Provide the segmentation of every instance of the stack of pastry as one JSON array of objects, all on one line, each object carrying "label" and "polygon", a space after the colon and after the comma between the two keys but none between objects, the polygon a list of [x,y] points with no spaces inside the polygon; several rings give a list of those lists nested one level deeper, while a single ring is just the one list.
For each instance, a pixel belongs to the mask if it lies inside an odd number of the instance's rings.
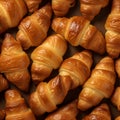
[{"label": "stack of pastry", "polygon": [[[69,120],[109,120],[113,119],[118,120],[120,119],[120,81],[119,83],[120,75],[120,29],[119,31],[120,23],[120,0],[47,0],[0,0],[0,120]],[[115,113],[112,112],[114,106]]]}]

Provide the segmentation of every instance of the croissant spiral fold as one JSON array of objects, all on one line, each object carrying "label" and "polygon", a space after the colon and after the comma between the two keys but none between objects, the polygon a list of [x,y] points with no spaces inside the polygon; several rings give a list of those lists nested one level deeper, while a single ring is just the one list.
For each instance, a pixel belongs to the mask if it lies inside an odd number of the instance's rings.
[{"label": "croissant spiral fold", "polygon": [[74,101],[73,101],[70,103],[60,108],[54,112],[48,115],[45,119],[46,120],[77,120],[76,117],[78,113],[77,104],[77,100],[76,100]]},{"label": "croissant spiral fold", "polygon": [[94,26],[90,24],[90,21],[81,16],[72,16],[74,17],[66,18],[67,17],[59,18],[54,18],[52,22],[52,26],[51,24],[53,30],[57,33],[62,35],[71,45],[76,46],[80,45],[81,46],[86,49],[87,49],[91,50],[100,54],[103,54],[105,51],[105,40],[101,32]]},{"label": "croissant spiral fold", "polygon": [[75,7],[74,6],[76,2],[75,0],[52,0],[52,8],[55,15],[55,16],[59,17],[57,16],[61,17],[66,15],[71,7]]},{"label": "croissant spiral fold", "polygon": [[23,0],[0,0],[0,12],[1,10],[0,15],[0,34],[6,31],[7,29],[12,28],[17,26],[21,20],[25,15],[27,13],[27,9]]},{"label": "croissant spiral fold", "polygon": [[3,41],[0,57],[0,72],[5,74],[6,77],[8,81],[12,82],[11,83],[15,85],[20,89],[24,91],[27,91],[29,87],[30,77],[30,75],[28,71],[28,67],[30,63],[30,61],[28,55],[23,51],[21,46],[19,42],[15,40],[13,36],[10,34],[6,33],[5,38]]},{"label": "croissant spiral fold", "polygon": [[41,81],[45,80],[51,73],[53,69],[57,69],[60,65],[63,60],[63,56],[65,53],[67,49],[67,43],[63,37],[61,35],[57,34],[54,34],[46,38],[44,42],[36,48],[34,50],[31,55],[31,58],[33,62],[31,68],[32,79],[35,83],[39,83]]},{"label": "croissant spiral fold", "polygon": [[6,104],[5,102],[6,111],[6,115],[5,120],[36,120],[36,119],[30,108],[28,108],[25,102],[24,97],[23,99],[21,95],[17,90],[11,89],[13,90],[9,90],[5,92],[5,98]]},{"label": "croissant spiral fold", "polygon": [[94,106],[95,106],[100,103],[103,98],[109,98],[113,92],[114,88],[115,81],[116,77],[114,65],[114,63],[113,59],[107,56],[103,58],[99,61],[99,62],[95,67],[92,72],[90,77],[85,83],[82,90],[79,95],[78,106],[79,109],[83,111],[84,111]]},{"label": "croissant spiral fold", "polygon": [[111,120],[111,116],[109,106],[105,103],[103,103],[101,104],[95,108],[93,110],[89,115],[85,116],[82,120]]},{"label": "croissant spiral fold", "polygon": [[106,46],[106,50],[109,55],[110,56],[114,58],[117,58],[120,54],[120,46],[119,48],[120,44],[120,28],[117,26],[120,26],[120,1],[118,0],[113,0],[111,11],[107,18],[105,25],[106,33],[105,32]]},{"label": "croissant spiral fold", "polygon": [[19,30],[16,35],[16,39],[20,42],[23,48],[23,49],[27,49],[31,47],[40,45],[44,40],[47,36],[47,34],[50,24],[52,13],[52,9],[50,3],[47,4],[29,16],[25,17],[20,23],[18,27],[19,29]]},{"label": "croissant spiral fold", "polygon": [[95,16],[96,16],[100,13],[101,9],[107,6],[109,2],[109,0],[79,0],[80,2],[80,11],[83,16],[87,19],[91,21],[92,20],[93,20]]},{"label": "croissant spiral fold", "polygon": [[[35,91],[30,95],[29,103],[31,107],[31,108],[36,115],[40,115],[45,113],[46,112],[51,112],[57,108],[56,104],[57,105],[62,103],[69,90],[79,86],[80,85],[82,85],[89,76],[90,74],[90,70],[92,63],[93,62],[91,53],[87,51],[82,51],[84,52],[77,53],[71,57],[67,59],[64,61],[63,62],[59,70],[59,74],[48,82],[49,83],[44,82],[40,82],[37,87]],[[74,68],[74,72],[73,70]]]}]

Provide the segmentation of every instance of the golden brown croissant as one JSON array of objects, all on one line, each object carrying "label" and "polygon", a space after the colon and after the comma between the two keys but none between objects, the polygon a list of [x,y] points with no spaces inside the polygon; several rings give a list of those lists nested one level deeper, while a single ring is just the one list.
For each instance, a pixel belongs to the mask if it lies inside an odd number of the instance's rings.
[{"label": "golden brown croissant", "polygon": [[105,24],[106,31],[105,35],[106,41],[106,48],[107,52],[111,57],[116,58],[119,56],[120,52],[120,46],[119,48],[120,44],[120,31],[118,26],[120,26],[120,21],[119,23],[120,17],[120,1],[118,0],[113,0],[113,2],[111,12],[108,16],[108,17]]},{"label": "golden brown croissant", "polygon": [[53,69],[57,69],[60,65],[63,60],[63,56],[65,53],[67,49],[67,44],[65,40],[61,35],[57,34],[54,34],[46,38],[46,40],[40,45],[36,48],[34,50],[31,55],[31,58],[33,62],[31,68],[32,80],[36,83],[40,83],[38,82],[42,81],[48,77],[51,73]]},{"label": "golden brown croissant", "polygon": [[85,116],[82,120],[111,120],[111,117],[110,110],[107,104],[106,103],[102,103],[102,104],[93,109],[93,110],[89,115]]},{"label": "golden brown croissant", "polygon": [[119,78],[120,78],[120,58],[118,58],[115,62],[115,69]]},{"label": "golden brown croissant", "polygon": [[27,6],[30,13],[35,12],[37,9],[38,11],[39,5],[42,1],[43,0],[24,0]]},{"label": "golden brown croissant", "polygon": [[84,111],[94,106],[95,106],[100,103],[103,98],[109,98],[111,95],[114,89],[114,87],[116,76],[114,68],[114,63],[113,59],[107,56],[103,58],[100,61],[93,70],[90,77],[85,83],[81,92],[80,93],[78,103],[78,108],[83,111]]},{"label": "golden brown croissant", "polygon": [[74,101],[60,108],[56,111],[52,113],[45,118],[45,120],[77,120],[76,117],[78,113],[77,104],[77,100]]},{"label": "golden brown croissant", "polygon": [[6,30],[10,28],[15,27],[19,24],[20,21],[27,12],[27,10],[25,4],[23,0],[0,0],[0,12],[1,10],[0,15],[0,34],[4,32]]},{"label": "golden brown croissant", "polygon": [[9,90],[5,92],[5,97],[6,105],[5,103],[6,109],[6,115],[5,120],[36,120],[36,119],[30,108],[28,108],[25,102],[24,98],[22,98],[21,94],[16,90]]},{"label": "golden brown croissant", "polygon": [[81,13],[86,19],[90,20],[90,21],[94,19],[94,17],[100,13],[101,9],[107,6],[109,2],[109,0],[79,0],[80,2],[80,11]]},{"label": "golden brown croissant", "polygon": [[2,76],[4,75],[0,74],[0,92],[8,88],[8,85],[9,87],[7,80]]},{"label": "golden brown croissant", "polygon": [[112,103],[116,106],[117,106],[117,108],[120,112],[120,87],[117,87],[115,90],[115,91],[111,99]]},{"label": "golden brown croissant", "polygon": [[0,72],[5,74],[5,75],[8,80],[9,81],[15,85],[20,89],[26,91],[27,91],[29,87],[30,77],[28,70],[29,69],[27,69],[30,63],[30,61],[26,53],[23,51],[21,46],[19,42],[15,40],[13,36],[12,35],[7,33],[5,36],[5,39],[3,41],[1,53],[0,58]]},{"label": "golden brown croissant", "polygon": [[4,120],[5,116],[5,110],[0,110],[0,120]]},{"label": "golden brown croissant", "polygon": [[40,45],[46,37],[47,35],[47,34],[50,24],[52,13],[51,5],[49,3],[47,4],[38,10],[36,11],[31,15],[24,18],[21,22],[18,28],[19,28],[19,30],[16,35],[16,39],[19,41],[20,41],[21,44],[24,49],[28,49],[29,47],[36,46]]},{"label": "golden brown croissant", "polygon": [[[58,107],[55,105],[61,104],[63,101],[69,90],[79,86],[80,85],[82,85],[89,76],[90,74],[90,70],[92,63],[92,56],[90,52],[86,51],[82,51],[82,52],[74,54],[73,56],[69,58],[64,61],[63,62],[58,75],[49,81],[48,83],[44,82],[40,82],[37,87],[35,91],[30,96],[30,98],[29,103],[33,111],[36,115],[40,115],[46,112],[50,112],[56,109]],[[64,66],[65,63],[65,68]],[[74,72],[73,70],[74,68]]]},{"label": "golden brown croissant", "polygon": [[61,16],[59,17],[65,16],[68,12],[70,8],[74,6],[76,1],[74,0],[52,0],[52,8],[55,15],[56,16]]},{"label": "golden brown croissant", "polygon": [[71,45],[76,46],[80,45],[81,46],[85,48],[85,49],[89,49],[101,54],[103,54],[105,51],[105,40],[101,32],[94,26],[90,24],[90,21],[89,21],[83,17],[81,16],[74,16],[70,18],[64,18],[66,17],[60,18],[54,18],[52,22],[52,28],[55,32],[60,34],[65,37],[65,38]]},{"label": "golden brown croissant", "polygon": [[120,116],[119,116],[114,119],[116,120],[120,120]]}]

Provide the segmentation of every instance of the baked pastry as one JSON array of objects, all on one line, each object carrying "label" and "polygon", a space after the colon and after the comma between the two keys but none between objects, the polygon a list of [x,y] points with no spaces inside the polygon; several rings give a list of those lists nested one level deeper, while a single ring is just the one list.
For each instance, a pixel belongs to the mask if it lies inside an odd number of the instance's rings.
[{"label": "baked pastry", "polygon": [[114,65],[114,61],[111,57],[105,56],[107,57],[102,58],[95,67],[92,71],[90,78],[86,81],[81,92],[80,91],[78,102],[78,108],[83,111],[87,110],[92,107],[95,106],[101,102],[103,98],[110,98],[111,94],[112,95],[114,88],[114,86],[116,78],[115,70]]},{"label": "baked pastry", "polygon": [[119,79],[120,77],[120,58],[118,58],[115,62],[115,69],[117,73]]},{"label": "baked pastry", "polygon": [[115,90],[113,94],[111,99],[112,103],[116,106],[119,111],[120,111],[120,87],[118,86]]},{"label": "baked pastry", "polygon": [[6,111],[6,115],[5,120],[36,120],[36,119],[30,108],[28,108],[23,97],[21,95],[17,90],[13,90],[13,89],[11,90],[7,90],[5,93],[5,100],[6,104],[5,102]]},{"label": "baked pastry", "polygon": [[105,40],[101,32],[94,26],[90,24],[90,21],[81,16],[72,16],[74,17],[66,18],[67,17],[59,18],[54,18],[52,22],[52,28],[56,33],[60,34],[65,37],[65,38],[71,45],[76,46],[80,45],[81,46],[86,49],[87,49],[91,50],[100,54],[103,54],[105,51]]},{"label": "baked pastry", "polygon": [[32,13],[36,11],[37,10],[38,10],[40,3],[44,0],[24,0],[30,13]]},{"label": "baked pastry", "polygon": [[0,59],[0,72],[5,74],[6,77],[8,81],[9,81],[20,89],[24,91],[27,91],[29,87],[30,77],[30,75],[28,71],[28,67],[30,63],[30,61],[28,55],[23,51],[21,46],[19,42],[15,40],[13,36],[11,34],[7,33],[6,32],[5,38],[4,38],[1,50]]},{"label": "baked pastry", "polygon": [[67,43],[63,37],[61,35],[57,34],[53,34],[46,38],[44,42],[36,48],[35,48],[31,54],[31,58],[33,62],[31,68],[32,79],[34,82],[38,84],[41,81],[45,80],[51,73],[53,69],[57,69],[60,65],[63,60],[63,57],[67,49]]},{"label": "baked pastry", "polygon": [[27,9],[23,0],[0,0],[0,12],[1,10],[0,15],[0,34],[6,31],[7,29],[12,28],[17,26],[21,20],[25,15],[27,13]]},{"label": "baked pastry", "polygon": [[0,110],[0,120],[4,120],[5,116],[5,110]]},{"label": "baked pastry", "polygon": [[4,78],[2,74],[0,74],[0,92],[8,88],[9,84],[8,86],[8,81]]},{"label": "baked pastry", "polygon": [[105,32],[106,44],[106,50],[109,56],[114,57],[112,58],[117,58],[120,54],[120,46],[119,48],[120,44],[120,31],[118,26],[120,26],[120,21],[119,23],[120,15],[120,1],[118,0],[113,0],[111,11],[107,18],[105,25],[106,33]]},{"label": "baked pastry", "polygon": [[111,120],[111,116],[109,106],[105,103],[103,103],[101,104],[95,108],[94,108],[90,114],[85,116],[82,120]]},{"label": "baked pastry", "polygon": [[48,115],[45,119],[46,120],[77,120],[76,115],[77,117],[78,112],[77,105],[77,100],[74,101],[60,108],[54,112]]},{"label": "baked pastry", "polygon": [[55,15],[55,16],[59,17],[57,16],[61,17],[65,16],[69,11],[69,10],[72,6],[73,8],[76,2],[76,0],[52,0],[52,8]]},{"label": "baked pastry", "polygon": [[25,50],[29,48],[30,47],[37,46],[41,44],[47,36],[47,33],[50,25],[52,13],[52,9],[50,3],[47,3],[47,4],[39,9],[29,16],[26,17],[21,21],[19,27],[18,25],[19,30],[16,35],[16,39],[20,42],[22,46]]},{"label": "baked pastry", "polygon": [[[61,66],[59,74],[50,80],[49,80],[48,84],[47,82],[40,82],[37,87],[35,91],[31,93],[29,101],[29,104],[31,108],[35,115],[41,115],[45,113],[46,112],[51,112],[56,109],[57,109],[57,105],[62,103],[69,90],[79,86],[79,85],[83,84],[85,80],[89,77],[90,73],[90,69],[92,64],[92,56],[90,52],[86,51],[81,51],[83,52],[77,53],[71,57],[67,60],[62,63],[63,65]],[[73,71],[74,67],[76,69]],[[65,68],[64,66],[65,63]],[[66,74],[61,74],[64,73]]]},{"label": "baked pastry", "polygon": [[107,6],[109,2],[109,0],[79,0],[80,2],[80,11],[83,16],[87,19],[91,21],[92,20],[93,20],[95,16],[96,16],[100,13],[101,9]]}]

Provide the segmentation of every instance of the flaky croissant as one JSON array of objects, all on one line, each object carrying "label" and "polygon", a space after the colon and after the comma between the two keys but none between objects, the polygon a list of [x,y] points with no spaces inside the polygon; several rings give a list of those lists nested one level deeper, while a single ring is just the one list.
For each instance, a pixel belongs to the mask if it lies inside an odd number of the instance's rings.
[{"label": "flaky croissant", "polygon": [[[90,74],[90,70],[92,63],[92,56],[90,52],[86,51],[82,51],[82,52],[76,54],[69,58],[64,61],[63,62],[58,75],[52,79],[47,83],[48,82],[40,82],[37,87],[35,91],[30,95],[29,103],[31,108],[36,115],[40,115],[45,113],[46,112],[50,112],[56,109],[58,107],[55,105],[61,104],[63,101],[69,90],[79,86],[80,85],[84,83],[87,78],[88,78]],[[65,63],[65,68],[64,66]],[[74,68],[74,72],[73,70]]]},{"label": "flaky croissant", "polygon": [[5,120],[36,120],[36,119],[30,108],[28,108],[23,97],[21,95],[17,90],[7,90],[5,93],[5,100],[6,104],[5,102],[6,111],[6,115]]},{"label": "flaky croissant", "polygon": [[99,62],[95,67],[92,72],[90,77],[85,83],[82,90],[79,95],[78,106],[79,109],[83,111],[84,111],[94,106],[95,106],[100,103],[103,98],[109,98],[111,95],[114,89],[114,87],[116,76],[114,67],[114,63],[113,59],[107,56],[103,58],[99,61]]},{"label": "flaky croissant", "polygon": [[0,120],[4,120],[5,116],[5,110],[0,110]]},{"label": "flaky croissant", "polygon": [[5,39],[3,41],[2,48],[0,56],[0,72],[5,74],[6,77],[8,81],[9,81],[15,85],[20,89],[24,91],[27,91],[29,87],[30,77],[28,70],[29,69],[27,69],[30,63],[30,61],[27,54],[23,51],[21,46],[19,42],[15,40],[13,36],[11,34],[7,33],[5,36]]},{"label": "flaky croissant", "polygon": [[8,81],[4,78],[2,74],[0,74],[0,92],[8,88],[9,84],[8,86]]},{"label": "flaky croissant", "polygon": [[101,54],[103,54],[105,51],[105,40],[101,32],[94,26],[90,24],[90,21],[89,21],[83,17],[81,16],[74,16],[70,18],[62,17],[64,18],[54,18],[52,22],[52,28],[55,32],[60,34],[65,37],[65,38],[71,45],[76,46],[80,45],[81,46],[86,49],[89,49]]},{"label": "flaky croissant", "polygon": [[107,52],[111,57],[116,58],[120,55],[120,46],[119,48],[120,44],[120,30],[119,28],[120,24],[119,19],[120,21],[120,1],[118,0],[113,0],[112,8],[110,13],[107,18],[105,25],[106,33],[105,32],[106,44],[106,48]]},{"label": "flaky croissant", "polygon": [[85,116],[82,120],[111,120],[111,116],[109,106],[105,103],[103,103],[101,104],[95,108],[93,110],[89,115]]},{"label": "flaky croissant", "polygon": [[63,37],[61,35],[57,34],[54,34],[50,36],[46,38],[46,39],[41,45],[34,49],[34,50],[31,54],[31,58],[33,62],[31,68],[32,79],[35,83],[39,83],[41,81],[45,80],[51,73],[53,69],[57,69],[60,65],[63,60],[63,56],[65,53],[67,49],[67,43]]},{"label": "flaky croissant", "polygon": [[27,10],[25,4],[23,0],[0,0],[0,12],[1,10],[0,15],[0,34],[6,31],[7,29],[15,27],[19,24],[20,21],[27,12]]},{"label": "flaky croissant", "polygon": [[119,79],[120,77],[120,58],[118,58],[115,62],[115,69],[117,73]]},{"label": "flaky croissant", "polygon": [[29,47],[36,46],[40,45],[47,36],[47,34],[50,24],[52,13],[51,5],[49,3],[47,4],[38,10],[36,11],[31,15],[24,18],[21,22],[18,28],[19,28],[19,30],[16,35],[16,39],[19,41],[20,41],[21,44],[24,49],[28,49]]},{"label": "flaky croissant", "polygon": [[94,19],[94,17],[100,13],[101,9],[107,6],[109,2],[109,0],[79,0],[80,2],[80,11],[81,13],[86,19],[90,20],[90,21]]},{"label": "flaky croissant", "polygon": [[27,6],[30,13],[32,13],[36,11],[37,9],[38,11],[39,5],[42,1],[43,0],[41,0],[24,0]]},{"label": "flaky croissant", "polygon": [[112,103],[116,106],[117,106],[117,108],[120,112],[120,87],[117,87],[115,90],[115,91],[111,99]]},{"label": "flaky croissant", "polygon": [[70,8],[74,6],[76,1],[74,0],[52,0],[52,8],[55,15],[55,16],[59,17],[58,16],[60,17],[65,16],[68,12]]},{"label": "flaky croissant", "polygon": [[74,101],[60,108],[54,112],[48,115],[45,119],[46,120],[77,120],[76,117],[78,113],[77,104],[77,100]]},{"label": "flaky croissant", "polygon": [[119,116],[114,119],[116,120],[120,120],[120,116]]}]

